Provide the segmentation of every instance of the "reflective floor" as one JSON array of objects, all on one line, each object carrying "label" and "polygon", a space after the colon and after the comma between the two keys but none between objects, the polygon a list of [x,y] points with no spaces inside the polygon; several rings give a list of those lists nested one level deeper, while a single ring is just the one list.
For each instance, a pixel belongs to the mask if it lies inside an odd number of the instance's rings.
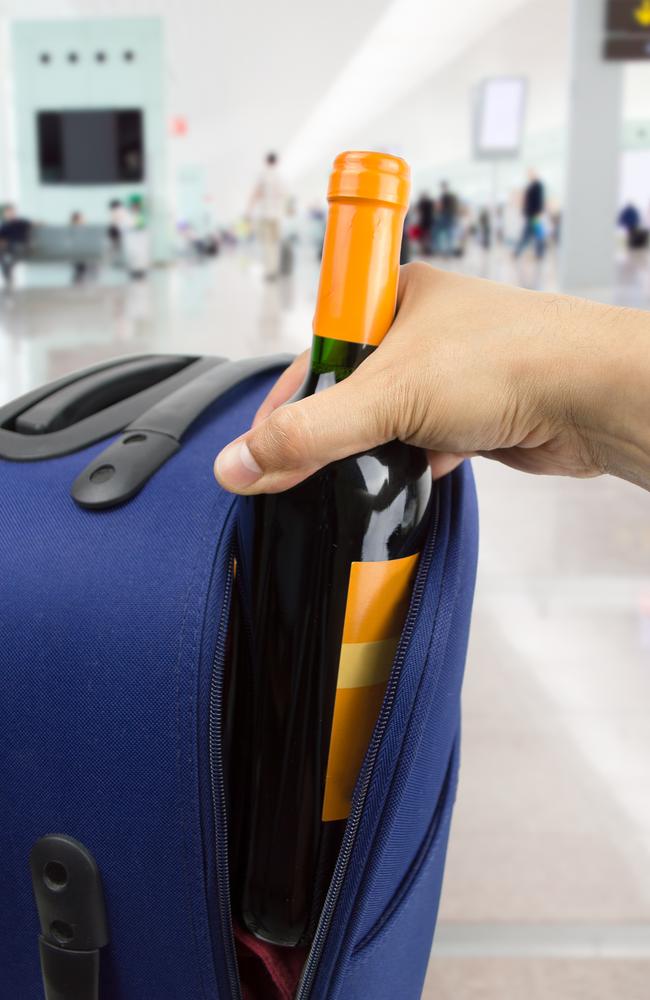
[{"label": "reflective floor", "polygon": [[[650,495],[610,478],[586,482],[524,476],[487,461],[476,461],[482,536],[478,586],[464,697],[464,748],[462,772],[437,936],[424,995],[431,1000],[647,1000],[650,995]],[[117,354],[163,351],[224,353],[232,357],[302,348],[308,343],[317,277],[317,263],[304,254],[293,277],[275,285],[265,283],[253,251],[235,253],[205,264],[185,264],[155,272],[147,282],[127,284],[117,275],[97,286],[67,287],[67,271],[42,267],[24,273],[13,296],[0,296],[0,403],[64,372]],[[488,256],[476,249],[460,262],[461,269],[534,287],[556,288],[554,261],[513,263],[503,251]],[[650,308],[650,266],[644,256],[620,261],[616,287],[591,290],[600,299]]]}]

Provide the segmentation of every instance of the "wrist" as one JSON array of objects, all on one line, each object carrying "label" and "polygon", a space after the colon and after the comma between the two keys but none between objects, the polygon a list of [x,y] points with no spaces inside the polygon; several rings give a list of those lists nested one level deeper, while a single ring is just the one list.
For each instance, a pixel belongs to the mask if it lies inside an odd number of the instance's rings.
[{"label": "wrist", "polygon": [[643,311],[609,306],[588,301],[565,298],[566,311],[562,327],[567,350],[565,357],[566,372],[562,380],[567,387],[567,420],[575,428],[592,457],[596,471],[604,471],[650,489],[650,316]]}]

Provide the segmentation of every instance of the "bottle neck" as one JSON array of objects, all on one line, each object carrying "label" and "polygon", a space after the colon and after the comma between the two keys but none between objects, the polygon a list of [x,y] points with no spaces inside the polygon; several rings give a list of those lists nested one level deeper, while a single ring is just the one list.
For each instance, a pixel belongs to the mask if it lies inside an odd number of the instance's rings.
[{"label": "bottle neck", "polygon": [[333,374],[337,382],[347,377],[364,360],[376,349],[374,345],[356,343],[313,335],[310,362],[311,372],[315,375]]},{"label": "bottle neck", "polygon": [[294,399],[307,397],[338,383],[351,374],[376,348],[371,345],[347,342],[336,339],[325,338],[314,335],[312,342],[310,365],[304,382]]},{"label": "bottle neck", "polygon": [[[328,216],[322,255],[320,279],[313,324],[313,339],[309,373],[301,393],[308,395],[341,381],[348,376],[374,351],[390,328],[395,313],[402,233],[406,204],[368,197],[333,195],[330,191]],[[352,171],[349,176],[332,175],[336,181],[358,184],[362,181],[375,182],[375,174],[370,169],[366,174]]]},{"label": "bottle neck", "polygon": [[[360,199],[330,201],[321,265],[320,279],[313,324],[315,339],[371,346],[378,346],[392,323],[396,303],[401,242],[405,207]],[[330,356],[332,352],[329,347],[318,353]]]}]

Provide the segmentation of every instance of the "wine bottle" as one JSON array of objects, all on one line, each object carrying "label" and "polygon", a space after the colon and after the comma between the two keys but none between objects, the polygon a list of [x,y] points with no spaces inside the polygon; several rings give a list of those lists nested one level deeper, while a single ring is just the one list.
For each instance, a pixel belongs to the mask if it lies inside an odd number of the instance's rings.
[{"label": "wine bottle", "polygon": [[[231,846],[233,913],[260,939],[287,946],[308,945],[313,935],[339,850],[355,784],[378,715],[407,608],[425,530],[433,484],[424,452],[395,440],[328,466],[285,493],[244,498],[241,509],[237,571],[242,633],[232,667],[239,704],[230,707],[230,810],[236,817],[237,836]],[[409,193],[409,167],[401,158],[375,152],[346,152],[336,158],[328,189],[329,209],[314,322],[311,361],[306,380],[294,400],[318,392],[350,375],[378,346],[394,320],[401,238]]]}]

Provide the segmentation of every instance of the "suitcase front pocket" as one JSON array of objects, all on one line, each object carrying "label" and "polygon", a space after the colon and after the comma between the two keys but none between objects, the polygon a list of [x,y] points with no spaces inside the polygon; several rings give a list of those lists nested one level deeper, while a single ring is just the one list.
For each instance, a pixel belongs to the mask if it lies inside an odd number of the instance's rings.
[{"label": "suitcase front pocket", "polygon": [[[429,570],[436,547],[438,508],[435,504],[428,539],[423,551],[406,621],[397,648],[381,707],[355,788],[351,810],[338,859],[313,942],[305,963],[295,1000],[306,1000],[311,995],[314,979],[339,898],[344,888],[351,856],[368,793],[373,786],[374,767],[380,745],[390,719],[403,665],[410,645],[412,635],[419,618],[420,605],[429,581]],[[233,997],[240,996],[240,990],[229,897],[228,852],[225,800],[226,787],[223,744],[224,680],[228,623],[230,618],[230,600],[234,582],[231,561],[222,596],[222,605],[213,665],[210,710],[210,761],[215,833],[216,865],[222,942],[226,955],[230,954],[225,963]],[[278,950],[270,946],[265,961],[264,946],[260,949],[255,945],[255,960],[266,964],[268,970],[277,976]],[[282,992],[266,990],[264,999],[285,996]],[[236,932],[240,950],[247,935]],[[231,548],[234,541],[232,529],[228,534],[228,544]],[[223,546],[227,542],[224,532]]]}]

